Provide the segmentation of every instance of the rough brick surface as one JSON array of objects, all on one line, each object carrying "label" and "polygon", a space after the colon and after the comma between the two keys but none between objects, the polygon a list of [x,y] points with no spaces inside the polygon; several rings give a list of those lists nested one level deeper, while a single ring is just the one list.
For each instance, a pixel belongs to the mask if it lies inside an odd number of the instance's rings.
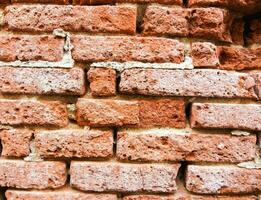
[{"label": "rough brick surface", "polygon": [[240,168],[236,166],[205,166],[189,165],[187,169],[186,176],[186,188],[190,191],[197,193],[213,194],[238,193],[242,193],[261,192],[261,169],[250,169]]},{"label": "rough brick surface", "polygon": [[4,67],[0,67],[0,92],[4,93],[15,94],[50,94],[73,95],[80,95],[84,94],[85,90],[85,84],[84,73],[83,69],[79,68],[65,69],[59,69],[37,68],[22,68]]},{"label": "rough brick surface", "polygon": [[29,155],[30,151],[30,141],[33,135],[33,131],[32,130],[24,129],[12,129],[8,130],[4,130],[0,131],[0,136],[2,147],[2,154],[0,155],[7,157],[24,157]]},{"label": "rough brick surface", "polygon": [[139,127],[147,128],[150,127],[169,127],[184,128],[186,123],[185,107],[185,103],[184,100],[162,99],[154,99],[150,100],[139,100]]},{"label": "rough brick surface", "polygon": [[226,134],[217,133],[209,131],[202,132],[184,130],[170,129],[128,130],[129,129],[118,132],[117,139],[117,158],[121,160],[138,161],[154,161],[158,162],[169,161],[183,161],[206,162],[242,162],[252,160],[255,155],[256,136],[252,135],[248,136],[234,136],[228,133]]},{"label": "rough brick surface", "polygon": [[87,130],[72,129],[66,130],[44,131],[37,132],[35,135],[35,152],[42,157],[79,157],[90,158],[88,157],[95,158],[107,158],[112,156],[113,152],[113,136],[112,131]]},{"label": "rough brick surface", "polygon": [[74,59],[78,61],[87,62],[115,61],[123,62],[126,61],[154,62],[169,62],[180,63],[184,61],[184,44],[176,40],[169,39],[163,38],[149,37],[145,37],[107,36],[73,36],[72,39],[72,43],[74,47],[72,54]]},{"label": "rough brick surface", "polygon": [[187,36],[189,33],[189,27],[188,20],[187,20],[191,12],[187,9],[177,8],[166,7],[156,6],[149,6],[146,10],[143,20],[142,29],[143,27],[143,33],[149,35],[156,35],[183,36]]},{"label": "rough brick surface", "polygon": [[254,91],[255,81],[249,74],[228,71],[205,69],[183,70],[148,69],[130,69],[124,71],[121,75],[120,90],[122,93],[131,94],[153,95],[162,96],[190,96],[213,97],[220,97],[231,98],[235,97],[250,98],[258,98]]},{"label": "rough brick surface", "polygon": [[93,33],[103,32],[112,33],[120,33],[133,34],[136,29],[136,6],[104,6],[92,7],[74,6],[42,5],[13,5],[9,6],[5,9],[5,21],[9,30],[22,31],[53,31],[54,29],[61,28],[68,31],[81,31]]},{"label": "rough brick surface", "polygon": [[77,5],[77,4],[84,5],[89,5],[102,4],[116,3],[138,3],[142,4],[149,3],[153,3],[168,4],[181,5],[183,4],[182,0],[73,0],[73,3]]},{"label": "rough brick surface", "polygon": [[260,19],[254,19],[249,22],[249,28],[250,30],[247,37],[247,43],[250,44],[261,43],[261,24]]},{"label": "rough brick surface", "polygon": [[11,0],[11,3],[48,3],[52,4],[50,3],[57,4],[68,4],[69,2],[69,0]]},{"label": "rough brick surface", "polygon": [[139,123],[139,104],[135,101],[116,100],[94,99],[86,99],[80,98],[76,104],[77,110],[76,117],[78,124],[83,125],[100,127],[103,126],[116,126],[131,125],[135,125]]},{"label": "rough brick surface", "polygon": [[237,104],[215,103],[193,103],[192,105],[190,121],[192,128],[227,128],[236,129],[257,130],[261,131],[261,106],[258,104]]},{"label": "rough brick surface", "polygon": [[66,180],[66,167],[65,163],[61,162],[52,161],[36,162],[30,162],[15,160],[6,160],[0,159],[0,187],[6,187],[23,188],[25,189],[30,188],[41,189],[52,188],[56,188],[60,187],[64,185]]},{"label": "rough brick surface", "polygon": [[88,72],[88,79],[90,83],[91,94],[94,96],[112,96],[116,94],[116,72],[114,69],[106,68],[91,68]]},{"label": "rough brick surface", "polygon": [[0,100],[0,124],[9,125],[38,125],[55,126],[62,127],[66,126],[68,122],[67,115],[67,110],[65,104],[58,101],[44,101],[44,102],[25,100]]},{"label": "rough brick surface", "polygon": [[241,48],[225,47],[221,47],[220,50],[220,61],[221,65],[220,68],[223,69],[233,70],[252,69],[260,69],[261,67],[260,63],[261,61],[261,48],[252,49],[248,48]]},{"label": "rough brick surface", "polygon": [[47,61],[52,61],[52,62],[61,60],[63,56],[63,47],[64,43],[63,39],[57,38],[52,37],[54,36],[38,36],[26,35],[22,36],[2,35],[0,37],[0,60],[8,62],[17,60],[24,61],[30,61],[28,60],[36,61],[40,60]]},{"label": "rough brick surface", "polygon": [[75,200],[103,200],[117,200],[117,196],[113,194],[92,194],[84,193],[79,191],[67,189],[63,189],[65,190],[51,191],[31,191],[11,190],[7,190],[6,192],[6,196],[7,200],[34,200],[38,199],[45,200]]},{"label": "rough brick surface", "polygon": [[193,65],[196,67],[216,67],[218,64],[219,66],[219,60],[218,51],[217,47],[213,44],[209,42],[193,42],[191,46],[191,56],[193,61]]},{"label": "rough brick surface", "polygon": [[137,164],[110,163],[84,162],[77,162],[73,161],[71,164],[71,185],[76,188],[81,190],[92,191],[100,191],[98,192],[107,191],[134,192],[142,191],[153,192],[173,192],[177,190],[175,181],[177,174],[180,164],[159,164],[155,165],[151,164],[145,164],[141,165]]},{"label": "rough brick surface", "polygon": [[234,20],[232,25],[231,26],[230,30],[233,43],[239,45],[244,45],[244,38],[245,24],[243,19],[239,18]]}]

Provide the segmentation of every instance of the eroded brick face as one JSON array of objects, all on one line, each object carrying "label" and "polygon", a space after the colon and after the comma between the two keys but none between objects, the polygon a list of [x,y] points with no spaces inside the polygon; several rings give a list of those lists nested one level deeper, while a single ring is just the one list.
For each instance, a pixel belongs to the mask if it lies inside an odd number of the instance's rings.
[{"label": "eroded brick face", "polygon": [[261,198],[261,168],[260,164],[261,148],[261,20],[261,0],[0,0],[0,199],[15,200],[256,200]]}]

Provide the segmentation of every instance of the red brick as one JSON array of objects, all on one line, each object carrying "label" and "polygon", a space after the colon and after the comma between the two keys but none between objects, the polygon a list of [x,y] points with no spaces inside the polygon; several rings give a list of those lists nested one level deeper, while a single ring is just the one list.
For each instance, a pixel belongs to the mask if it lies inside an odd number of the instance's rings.
[{"label": "red brick", "polygon": [[153,62],[157,62],[160,63],[165,62],[169,62],[180,63],[184,61],[184,44],[176,40],[168,39],[164,38],[148,37],[138,37],[116,36],[73,36],[72,39],[72,43],[74,46],[72,53],[73,57],[76,61],[87,62],[115,61],[123,62],[128,61]]},{"label": "red brick", "polygon": [[66,181],[66,164],[62,162],[49,161],[39,162],[29,162],[18,160],[6,160],[0,159],[0,187],[7,187],[22,188],[26,189],[31,188],[37,189],[56,188],[60,187],[64,185]]},{"label": "red brick", "polygon": [[191,7],[200,6],[215,6],[226,7],[230,9],[233,9],[240,12],[253,14],[253,12],[259,11],[261,8],[261,2],[258,0],[247,0],[249,1],[241,0],[189,0],[188,3],[189,1],[188,5]]},{"label": "red brick", "polygon": [[117,200],[117,196],[114,194],[96,194],[86,193],[74,190],[68,189],[62,189],[64,190],[46,191],[31,191],[11,190],[7,190],[5,194],[7,199],[8,200],[38,200],[36,199],[45,200]]},{"label": "red brick", "polygon": [[176,200],[173,195],[164,196],[162,195],[127,195],[129,196],[125,196],[124,195],[123,200]]},{"label": "red brick", "polygon": [[250,20],[249,23],[249,33],[247,35],[247,43],[250,44],[261,43],[261,19],[253,19],[255,20]]},{"label": "red brick", "polygon": [[73,0],[73,4],[88,5],[101,4],[118,3],[141,3],[139,4],[152,3],[169,4],[182,5],[183,3],[183,1],[181,0]]},{"label": "red brick", "polygon": [[255,92],[259,98],[260,100],[261,98],[261,73],[255,71],[254,70],[252,74],[251,72],[252,77],[255,79],[255,87],[254,85]]},{"label": "red brick", "polygon": [[82,68],[62,69],[38,68],[22,68],[4,67],[0,67],[0,93],[17,94],[50,94],[73,95],[81,95],[85,93],[85,85],[84,72]]},{"label": "red brick", "polygon": [[213,44],[208,42],[193,42],[191,46],[191,56],[193,61],[193,65],[196,67],[215,67],[219,65],[219,58],[218,51],[217,47]]},{"label": "red brick", "polygon": [[118,132],[117,140],[117,157],[119,160],[132,161],[152,161],[156,162],[173,161],[182,161],[205,162],[222,162],[237,163],[251,160],[255,157],[256,135],[244,136],[234,136],[226,132],[204,131],[168,129],[159,129],[137,130],[127,129]]},{"label": "red brick", "polygon": [[1,4],[5,4],[10,3],[10,0],[1,0],[0,3]]},{"label": "red brick", "polygon": [[67,31],[77,31],[95,33],[111,33],[134,34],[136,30],[136,6],[99,6],[95,7],[85,6],[74,6],[52,5],[12,5],[5,8],[5,17],[4,19],[7,26],[8,30],[19,31],[42,31],[44,32],[49,31],[53,31],[54,29],[61,28]]},{"label": "red brick", "polygon": [[220,70],[204,69],[182,70],[151,69],[129,69],[124,71],[121,73],[120,92],[127,94],[155,95],[160,96],[186,96],[217,97],[232,98],[236,97],[245,98],[258,98],[254,90],[255,82],[253,77],[246,73],[242,73]]},{"label": "red brick", "polygon": [[11,0],[11,3],[45,3],[52,4],[50,3],[57,4],[68,4],[69,2],[69,0]]},{"label": "red brick", "polygon": [[232,25],[231,26],[231,30],[230,30],[232,38],[233,43],[239,45],[244,45],[244,28],[245,24],[243,20],[244,19],[239,18],[234,20]]},{"label": "red brick", "polygon": [[151,100],[139,100],[139,127],[170,127],[183,128],[187,125],[186,124],[185,103],[184,100],[162,99],[153,99]]},{"label": "red brick", "polygon": [[9,130],[4,130],[0,131],[0,136],[2,147],[2,154],[0,155],[7,157],[24,157],[29,155],[30,151],[30,139],[31,139],[33,135],[33,131],[32,130],[24,129],[11,129]]},{"label": "red brick", "polygon": [[43,102],[27,100],[0,100],[0,124],[9,125],[38,125],[55,126],[62,127],[66,126],[68,122],[66,105],[58,101],[43,101]]},{"label": "red brick", "polygon": [[16,35],[0,35],[0,60],[8,62],[17,60],[24,61],[36,61],[40,60],[47,61],[58,61],[62,60],[63,52],[64,40],[60,38],[55,38],[52,36],[32,36],[26,35],[20,36]]},{"label": "red brick", "polygon": [[116,126],[131,125],[135,125],[139,123],[139,107],[137,102],[135,101],[116,100],[110,99],[112,100],[106,99],[85,99],[81,98],[77,101],[76,108],[77,106],[76,118],[79,125],[83,125],[99,127],[106,126]]},{"label": "red brick", "polygon": [[143,27],[143,33],[147,35],[154,35],[179,36],[188,36],[189,32],[189,27],[188,20],[190,13],[189,9],[177,8],[168,7],[154,6],[148,6],[146,9],[145,14],[143,20],[142,29]]},{"label": "red brick", "polygon": [[88,72],[88,79],[90,83],[90,87],[92,96],[111,96],[116,95],[116,72],[114,69],[108,68],[91,68]]},{"label": "red brick", "polygon": [[225,47],[221,47],[219,48],[220,54],[220,63],[221,63],[220,67],[221,69],[234,70],[253,69],[261,69],[261,48],[252,49],[248,48],[243,48]]},{"label": "red brick", "polygon": [[77,157],[81,158],[82,157],[87,158],[91,157],[92,158],[107,158],[112,156],[113,152],[113,135],[112,131],[89,130],[73,129],[69,129],[65,130],[41,131],[36,133],[34,143],[35,141],[35,152],[42,157],[56,158],[59,157]]},{"label": "red brick", "polygon": [[186,176],[186,187],[189,191],[197,193],[212,194],[240,193],[252,193],[261,191],[261,169],[250,169],[240,168],[236,166],[223,165],[217,166],[212,166],[188,165]]},{"label": "red brick", "polygon": [[82,162],[72,161],[70,171],[71,177],[70,182],[72,187],[82,190],[88,191],[111,192],[109,191],[128,192],[139,192],[143,191],[150,192],[172,192],[176,191],[176,184],[175,180],[177,175],[178,170],[180,166],[179,164],[136,164],[112,163],[102,162]]},{"label": "red brick", "polygon": [[236,129],[257,130],[261,130],[261,105],[257,104],[237,104],[215,103],[193,103],[192,105],[190,121],[192,127],[195,128],[223,128],[221,129],[227,128]]},{"label": "red brick", "polygon": [[227,42],[232,42],[232,39],[230,33],[230,29],[233,19],[231,15],[228,10],[217,8],[195,8],[191,10],[191,15],[189,19],[189,31],[191,36],[193,37],[197,37],[201,38],[212,39]]}]

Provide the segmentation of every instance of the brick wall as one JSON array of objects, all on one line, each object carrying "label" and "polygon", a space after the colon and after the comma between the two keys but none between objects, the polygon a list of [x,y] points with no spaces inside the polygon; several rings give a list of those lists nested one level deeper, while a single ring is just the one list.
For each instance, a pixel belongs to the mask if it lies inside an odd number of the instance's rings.
[{"label": "brick wall", "polygon": [[15,200],[174,200],[256,200],[261,197],[261,22],[261,0],[78,0],[0,0],[0,133],[1,147],[0,170],[0,199]]}]

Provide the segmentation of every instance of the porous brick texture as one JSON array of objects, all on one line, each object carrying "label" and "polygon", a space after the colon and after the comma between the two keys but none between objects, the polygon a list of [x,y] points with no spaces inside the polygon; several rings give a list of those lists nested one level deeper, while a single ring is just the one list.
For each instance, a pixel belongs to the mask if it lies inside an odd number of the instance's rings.
[{"label": "porous brick texture", "polygon": [[261,19],[261,0],[0,0],[0,199],[15,200],[257,200],[261,198]]}]

